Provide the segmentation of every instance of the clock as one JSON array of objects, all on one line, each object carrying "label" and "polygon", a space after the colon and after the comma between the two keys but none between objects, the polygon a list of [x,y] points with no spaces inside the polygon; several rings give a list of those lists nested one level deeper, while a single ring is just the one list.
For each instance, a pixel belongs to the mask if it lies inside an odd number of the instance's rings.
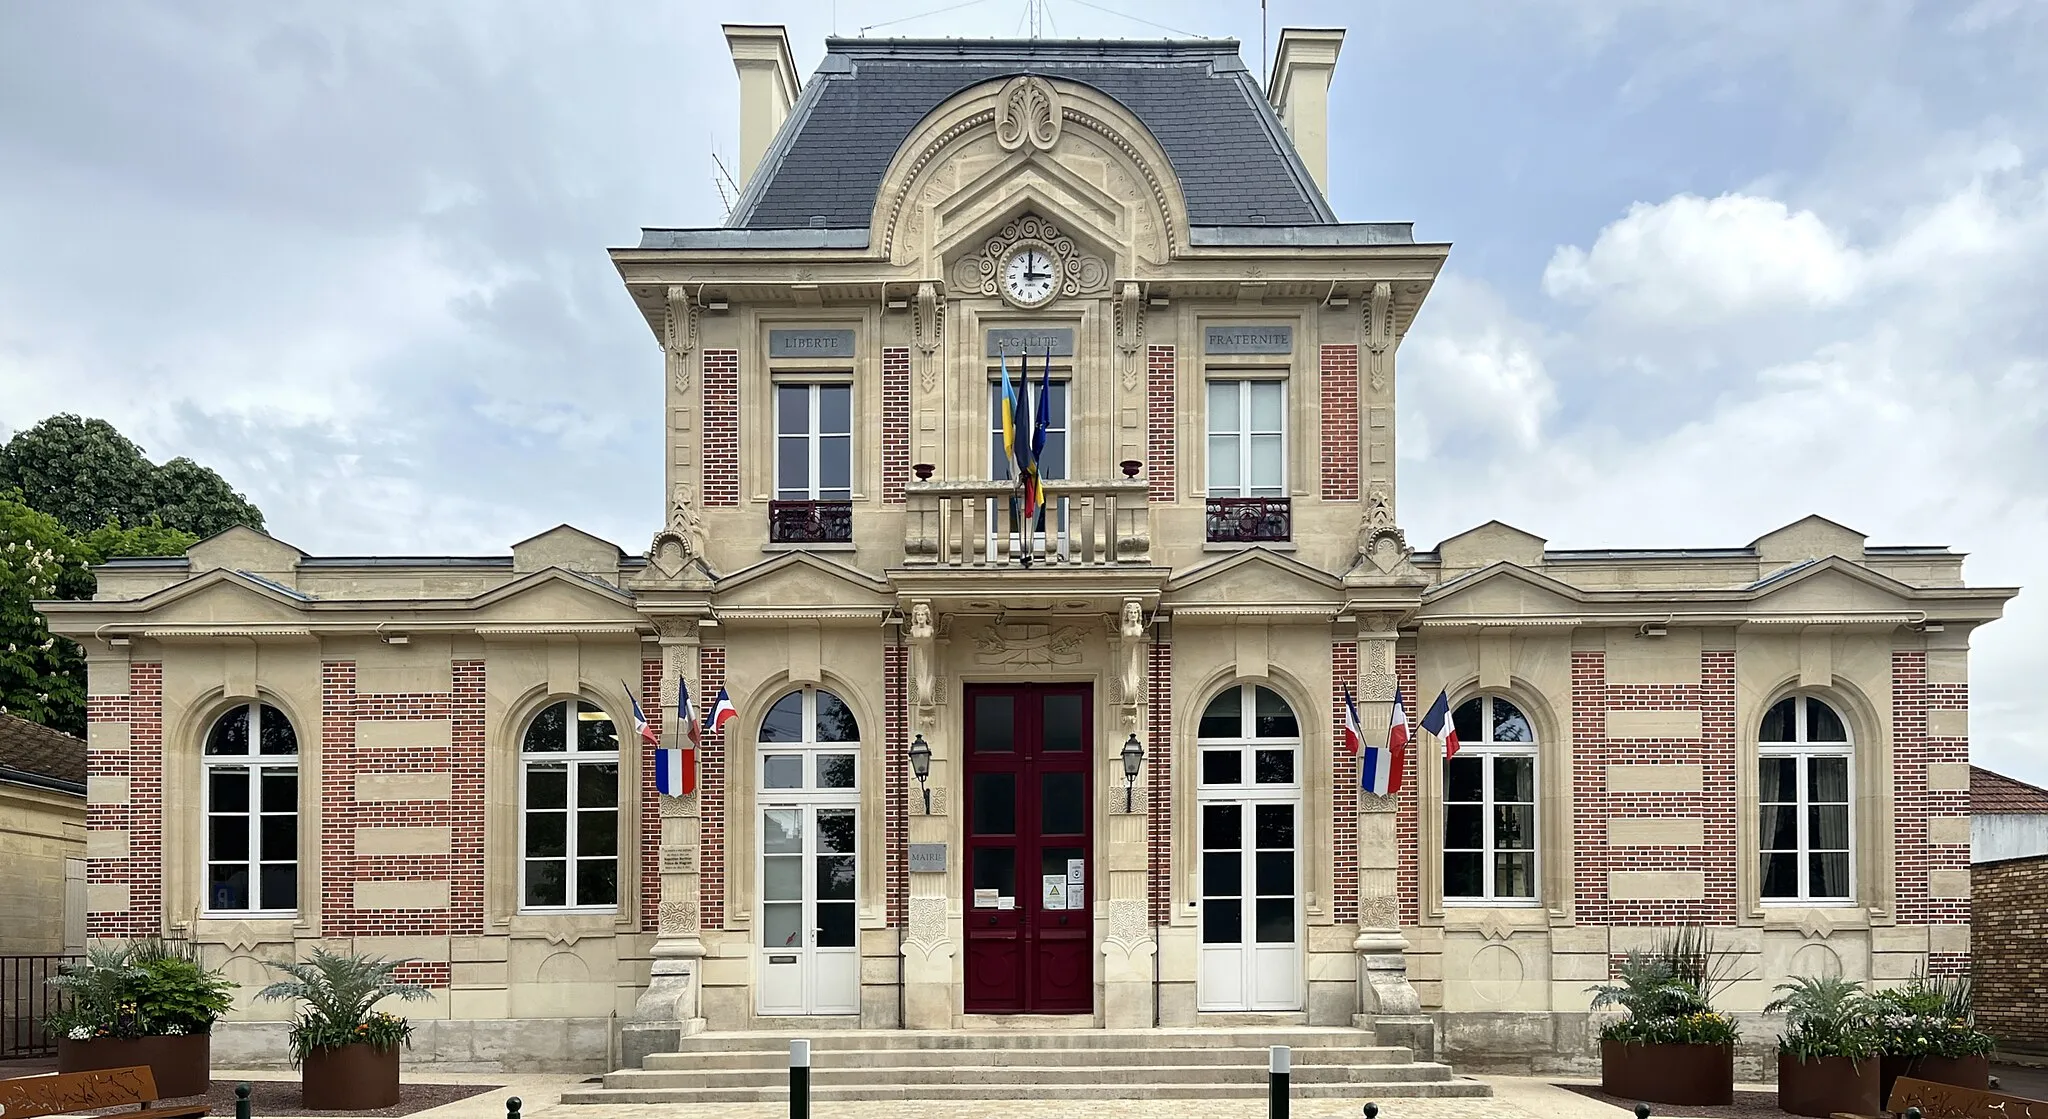
[{"label": "clock", "polygon": [[1047,247],[1028,243],[1019,246],[1004,259],[1001,266],[1001,291],[1009,301],[1021,307],[1036,308],[1049,303],[1058,289],[1057,259]]}]

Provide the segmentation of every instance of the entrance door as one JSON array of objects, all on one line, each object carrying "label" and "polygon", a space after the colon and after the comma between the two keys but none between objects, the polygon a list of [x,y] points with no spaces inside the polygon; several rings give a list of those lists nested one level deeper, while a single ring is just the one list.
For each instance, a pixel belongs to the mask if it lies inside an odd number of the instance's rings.
[{"label": "entrance door", "polygon": [[1196,1004],[1201,1011],[1284,1011],[1301,1009],[1304,998],[1301,944],[1303,937],[1297,852],[1300,815],[1300,734],[1293,712],[1278,694],[1260,684],[1232,686],[1209,703],[1197,728],[1199,767],[1197,787],[1201,950]]},{"label": "entrance door", "polygon": [[1089,1013],[1093,1008],[1091,811],[1092,703],[1087,685],[969,685],[965,690],[967,875],[964,1007],[968,1013]]},{"label": "entrance door", "polygon": [[859,1012],[859,960],[856,902],[856,811],[853,807],[794,806],[761,808],[762,942],[760,1006],[763,1015],[851,1014]]}]

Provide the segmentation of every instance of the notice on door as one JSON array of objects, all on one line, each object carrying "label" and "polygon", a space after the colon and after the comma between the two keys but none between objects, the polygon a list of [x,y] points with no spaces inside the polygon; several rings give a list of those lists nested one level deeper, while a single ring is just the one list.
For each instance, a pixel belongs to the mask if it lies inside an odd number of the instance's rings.
[{"label": "notice on door", "polygon": [[974,892],[974,908],[1000,908],[1000,891],[996,889],[977,888]]},{"label": "notice on door", "polygon": [[1042,909],[1050,911],[1067,909],[1069,893],[1067,879],[1064,874],[1042,875]]},{"label": "notice on door", "polygon": [[1081,892],[1085,885],[1086,863],[1084,859],[1068,859],[1066,878],[1069,888],[1070,895],[1078,896]]}]

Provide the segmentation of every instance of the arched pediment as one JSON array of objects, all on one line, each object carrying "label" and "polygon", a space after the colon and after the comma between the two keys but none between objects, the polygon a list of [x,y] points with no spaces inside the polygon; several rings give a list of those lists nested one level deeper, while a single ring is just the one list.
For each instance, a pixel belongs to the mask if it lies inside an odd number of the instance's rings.
[{"label": "arched pediment", "polygon": [[900,145],[878,190],[869,241],[897,264],[936,259],[983,233],[989,224],[1018,212],[1017,195],[1034,191],[1039,211],[1115,249],[1116,254],[1164,262],[1187,243],[1187,206],[1164,149],[1132,112],[1099,90],[1078,82],[1027,75],[989,81],[962,90],[928,114]]}]

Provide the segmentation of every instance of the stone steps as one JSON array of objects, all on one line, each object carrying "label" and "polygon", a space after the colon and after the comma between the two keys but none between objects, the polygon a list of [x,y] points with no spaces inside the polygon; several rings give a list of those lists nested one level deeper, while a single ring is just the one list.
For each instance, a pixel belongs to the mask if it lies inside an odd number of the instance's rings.
[{"label": "stone steps", "polygon": [[[844,1050],[821,1048],[813,1044],[813,1069],[984,1067],[1071,1067],[1075,1062],[1074,1051],[1061,1048],[951,1048]],[[651,1054],[642,1065],[646,1071],[701,1071],[711,1064],[724,1069],[771,1069],[786,1072],[788,1058],[787,1048],[717,1052]],[[1149,1062],[1159,1066],[1235,1066],[1264,1069],[1269,1051],[1262,1047],[1186,1047],[1145,1050]],[[1412,1060],[1409,1050],[1391,1047],[1328,1047],[1297,1047],[1294,1053],[1296,1068],[1309,1064],[1376,1065],[1401,1066]],[[1134,1050],[1114,1049],[1107,1052],[1129,1052]]]}]

